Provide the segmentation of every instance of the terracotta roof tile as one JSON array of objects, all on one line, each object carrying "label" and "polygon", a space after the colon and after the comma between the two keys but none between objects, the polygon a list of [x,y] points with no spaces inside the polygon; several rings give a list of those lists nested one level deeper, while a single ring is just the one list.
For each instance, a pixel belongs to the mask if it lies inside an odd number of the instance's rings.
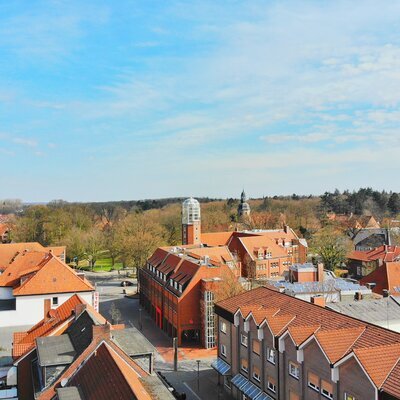
[{"label": "terracotta roof tile", "polygon": [[399,360],[393,369],[389,374],[388,378],[384,381],[383,388],[384,392],[385,392],[397,398],[400,398],[400,362]]},{"label": "terracotta roof tile", "polygon": [[316,333],[316,338],[321,346],[324,350],[327,356],[332,364],[336,362],[348,353],[351,348],[356,341],[365,330],[365,327],[361,326],[357,328],[341,329],[331,329],[321,330]]},{"label": "terracotta roof tile", "polygon": [[400,343],[395,344],[381,346],[356,349],[353,351],[377,387],[381,387],[391,371],[398,362],[400,358]]},{"label": "terracotta roof tile", "polygon": [[[315,305],[265,287],[260,287],[220,302],[216,304],[216,312],[222,309],[234,314],[239,310],[243,310],[242,314],[248,315],[253,310],[257,315],[257,324],[265,320],[271,328],[276,337],[283,334],[287,328],[297,345],[306,340],[316,330],[315,337],[321,347],[332,363],[339,361],[342,357],[353,351],[377,386],[380,387],[386,379],[391,388],[400,378],[400,372],[396,364],[400,357],[400,334],[356,319]],[[393,368],[394,377],[388,376]],[[279,313],[272,312],[279,308]],[[264,311],[265,317],[261,316]],[[311,320],[313,325],[309,326]]]}]

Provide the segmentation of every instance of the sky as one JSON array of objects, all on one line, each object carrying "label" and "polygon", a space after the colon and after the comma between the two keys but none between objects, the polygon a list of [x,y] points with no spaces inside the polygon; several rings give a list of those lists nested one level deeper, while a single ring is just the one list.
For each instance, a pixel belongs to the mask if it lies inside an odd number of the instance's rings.
[{"label": "sky", "polygon": [[0,2],[0,154],[3,166],[0,175],[0,198],[17,198],[32,202],[59,199],[70,201],[96,201],[184,196],[238,197],[243,187],[250,198],[281,194],[318,194],[338,188],[342,190],[363,187],[400,191],[400,44],[400,1],[339,0],[247,1],[230,0],[166,1],[16,0],[11,2]]}]

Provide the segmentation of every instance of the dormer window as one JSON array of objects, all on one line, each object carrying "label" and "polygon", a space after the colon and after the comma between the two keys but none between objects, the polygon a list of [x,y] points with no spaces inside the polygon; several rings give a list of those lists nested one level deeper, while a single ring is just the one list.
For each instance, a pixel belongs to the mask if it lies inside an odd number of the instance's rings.
[{"label": "dormer window", "polygon": [[183,287],[180,283],[179,285],[179,292],[182,293],[183,289]]},{"label": "dormer window", "polygon": [[174,283],[173,279],[170,279],[170,284],[173,288],[174,284]]},{"label": "dormer window", "polygon": [[178,289],[178,283],[176,282],[174,282],[174,288],[177,289]]}]

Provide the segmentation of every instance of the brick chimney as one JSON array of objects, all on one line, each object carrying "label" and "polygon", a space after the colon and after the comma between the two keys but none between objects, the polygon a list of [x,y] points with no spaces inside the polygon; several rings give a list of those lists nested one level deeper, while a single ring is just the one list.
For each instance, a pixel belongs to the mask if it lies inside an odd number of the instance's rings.
[{"label": "brick chimney", "polygon": [[325,307],[326,303],[325,299],[323,295],[316,295],[311,297],[311,303],[317,305],[321,307]]},{"label": "brick chimney", "polygon": [[111,325],[108,323],[107,323],[103,325],[93,325],[93,339],[109,339],[111,335],[110,333],[111,329]]},{"label": "brick chimney", "polygon": [[75,314],[75,319],[78,318],[81,313],[85,310],[86,310],[87,306],[87,304],[83,304],[81,303],[76,305],[74,310]]},{"label": "brick chimney", "polygon": [[48,321],[50,317],[49,312],[51,308],[51,299],[45,299],[44,302],[44,321],[46,322]]}]

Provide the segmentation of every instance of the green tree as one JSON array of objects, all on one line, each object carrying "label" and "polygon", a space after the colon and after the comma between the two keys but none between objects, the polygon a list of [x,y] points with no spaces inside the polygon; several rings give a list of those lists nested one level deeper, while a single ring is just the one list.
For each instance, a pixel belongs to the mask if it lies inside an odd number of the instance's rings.
[{"label": "green tree", "polygon": [[347,260],[346,256],[351,248],[351,243],[347,236],[336,230],[331,226],[326,226],[326,227],[318,231],[314,236],[312,240],[312,252],[316,253],[324,264],[325,268],[333,271],[338,268]]},{"label": "green tree", "polygon": [[398,193],[392,193],[392,194],[389,199],[388,204],[388,208],[393,215],[398,214],[400,211],[400,197]]},{"label": "green tree", "polygon": [[92,228],[91,230],[85,233],[83,238],[84,248],[84,258],[88,261],[90,269],[93,271],[97,260],[102,257],[108,252],[105,249],[105,241],[104,237],[103,232],[96,228]]}]

